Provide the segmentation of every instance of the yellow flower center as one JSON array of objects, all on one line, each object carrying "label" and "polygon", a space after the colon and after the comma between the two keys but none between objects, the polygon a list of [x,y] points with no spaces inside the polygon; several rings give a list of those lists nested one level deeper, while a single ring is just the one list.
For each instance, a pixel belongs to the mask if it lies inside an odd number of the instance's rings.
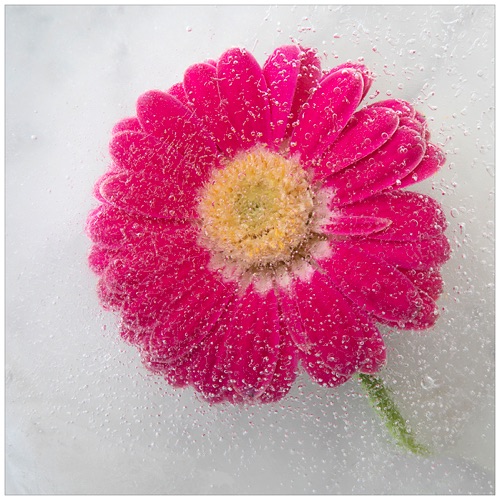
[{"label": "yellow flower center", "polygon": [[287,159],[260,146],[240,155],[228,163],[224,169],[216,170],[208,184],[204,188],[198,210],[203,225],[202,234],[211,249],[247,269],[290,260],[308,236],[314,203],[306,173],[296,161]]}]

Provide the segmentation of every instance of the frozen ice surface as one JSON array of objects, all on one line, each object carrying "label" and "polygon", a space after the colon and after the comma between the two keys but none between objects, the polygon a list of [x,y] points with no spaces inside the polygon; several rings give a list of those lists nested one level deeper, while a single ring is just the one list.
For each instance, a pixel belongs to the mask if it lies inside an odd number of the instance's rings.
[{"label": "frozen ice surface", "polygon": [[[7,6],[6,11],[6,326],[6,492],[27,494],[86,493],[490,493],[494,492],[493,355],[494,316],[493,303],[493,120],[493,6],[245,6],[81,7]],[[414,188],[440,200],[451,222],[447,233],[455,253],[444,268],[445,292],[439,303],[444,311],[434,330],[427,332],[385,332],[389,361],[383,376],[421,440],[436,451],[431,459],[412,457],[395,448],[354,380],[335,390],[322,389],[301,376],[289,396],[278,404],[259,407],[210,407],[198,400],[191,390],[176,391],[144,370],[134,349],[118,341],[115,318],[101,311],[95,292],[95,278],[85,265],[89,242],[83,232],[84,219],[94,203],[91,194],[93,182],[108,167],[107,142],[114,122],[134,113],[136,97],[150,88],[165,89],[180,79],[187,65],[216,56],[230,46],[247,46],[262,63],[274,47],[294,40],[321,50],[324,68],[359,56],[378,76],[370,92],[371,98],[401,97],[413,102],[428,117],[434,138],[447,150],[448,163],[436,176]]]}]

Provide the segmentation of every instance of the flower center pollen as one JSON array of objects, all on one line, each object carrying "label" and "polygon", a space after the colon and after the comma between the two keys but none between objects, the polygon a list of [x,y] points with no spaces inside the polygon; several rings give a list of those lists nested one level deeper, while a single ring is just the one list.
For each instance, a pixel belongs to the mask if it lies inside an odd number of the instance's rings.
[{"label": "flower center pollen", "polygon": [[299,163],[267,150],[262,147],[241,154],[227,164],[224,169],[216,170],[202,193],[202,198],[198,208],[203,227],[202,233],[206,242],[206,246],[247,269],[290,260],[307,237],[314,204],[313,194],[310,188],[306,172],[300,167]]}]

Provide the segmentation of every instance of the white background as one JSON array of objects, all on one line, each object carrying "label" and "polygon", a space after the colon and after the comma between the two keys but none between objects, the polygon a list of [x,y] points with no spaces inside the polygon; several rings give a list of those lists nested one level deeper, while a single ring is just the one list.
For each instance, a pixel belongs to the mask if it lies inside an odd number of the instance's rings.
[{"label": "white background", "polygon": [[[493,281],[493,146],[494,8],[490,6],[156,6],[146,7],[8,6],[6,16],[6,493],[358,493],[493,493],[493,338],[494,334]],[[390,356],[383,377],[421,440],[435,450],[432,459],[415,458],[395,448],[354,380],[335,390],[320,388],[302,374],[287,398],[277,404],[260,407],[207,406],[189,389],[178,392],[144,370],[134,349],[118,340],[114,315],[102,312],[95,293],[96,278],[87,268],[86,257],[90,244],[83,231],[86,214],[95,204],[91,194],[93,183],[108,167],[107,142],[114,122],[134,114],[136,98],[147,89],[166,89],[181,79],[185,68],[236,45],[250,49],[261,63],[276,46],[292,42],[319,48],[325,68],[360,57],[378,75],[367,100],[395,97],[407,99],[428,116],[434,139],[447,150],[448,162],[440,173],[415,188],[440,200],[451,223],[447,232],[455,253],[444,269],[445,291],[439,303],[443,313],[434,330],[426,332],[384,332]]]}]

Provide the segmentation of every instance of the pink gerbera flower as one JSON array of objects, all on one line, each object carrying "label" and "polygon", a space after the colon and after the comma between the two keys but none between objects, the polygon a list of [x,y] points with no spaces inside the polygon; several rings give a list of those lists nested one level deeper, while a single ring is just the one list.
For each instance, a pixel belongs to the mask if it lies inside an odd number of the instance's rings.
[{"label": "pink gerbera flower", "polygon": [[123,120],[114,127],[110,147],[112,164],[96,185],[95,194],[101,204],[89,216],[87,230],[94,243],[88,261],[99,277],[98,292],[104,307],[121,313],[121,336],[138,347],[147,366],[175,386],[192,386],[211,402],[276,401],[286,395],[294,381],[299,363],[315,381],[330,388],[343,383],[357,372],[373,374],[384,364],[387,355],[377,323],[405,329],[426,329],[435,323],[438,311],[435,302],[442,290],[440,267],[449,257],[450,249],[444,233],[446,221],[439,204],[427,196],[402,189],[435,173],[445,161],[443,152],[430,141],[425,118],[407,102],[391,99],[359,107],[372,82],[372,75],[363,65],[347,63],[323,73],[315,51],[288,45],[275,50],[262,68],[248,51],[234,47],[217,59],[189,66],[182,81],[166,92],[149,90],[138,99],[136,117]]}]

